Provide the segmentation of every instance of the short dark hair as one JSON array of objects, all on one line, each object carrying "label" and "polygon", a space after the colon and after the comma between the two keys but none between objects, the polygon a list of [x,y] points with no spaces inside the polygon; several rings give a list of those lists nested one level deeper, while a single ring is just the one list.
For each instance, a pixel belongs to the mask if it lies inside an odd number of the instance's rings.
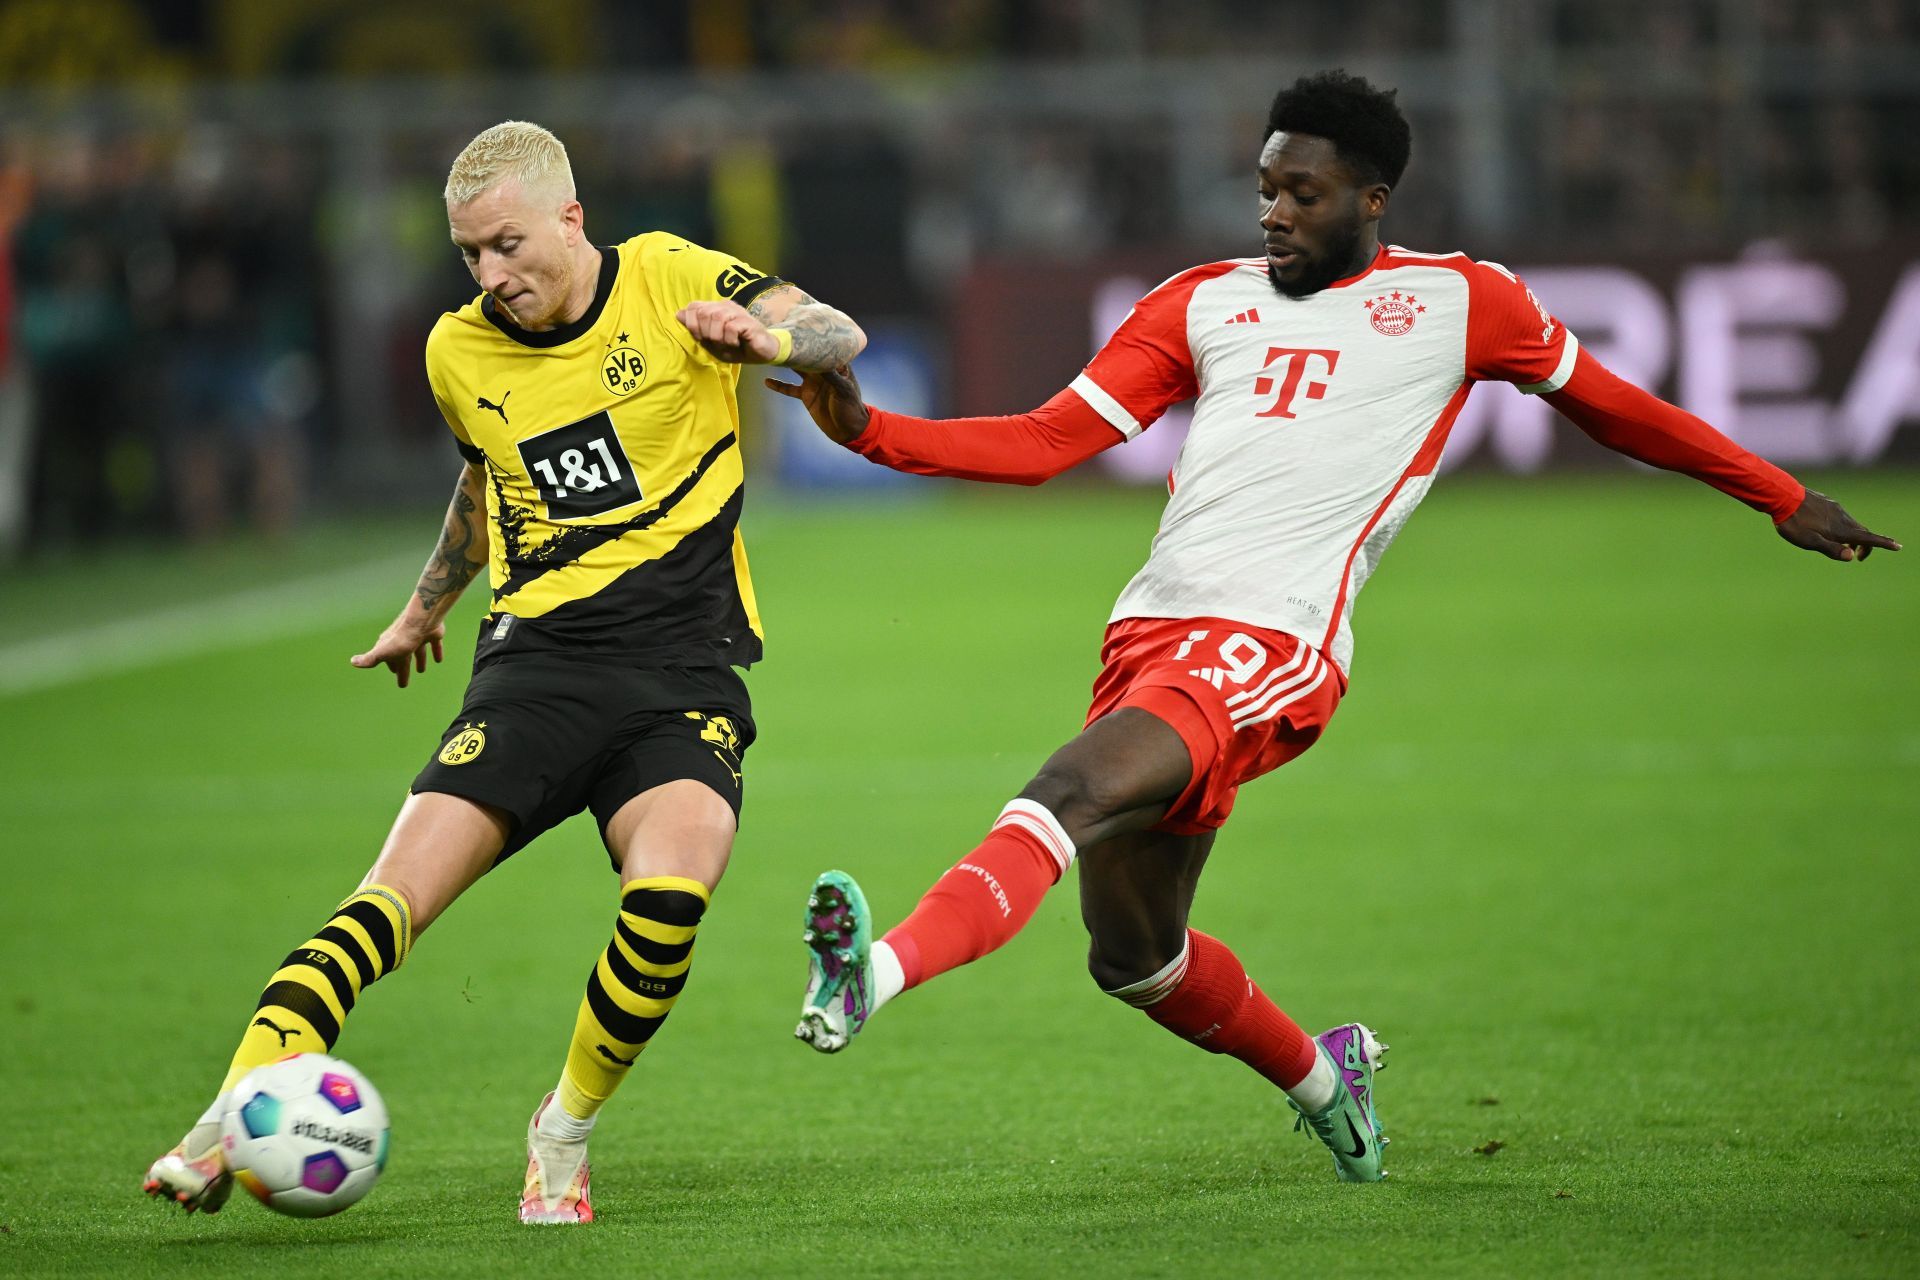
[{"label": "short dark hair", "polygon": [[1395,101],[1397,89],[1377,89],[1365,79],[1339,69],[1300,78],[1293,85],[1280,91],[1272,103],[1263,140],[1277,132],[1300,133],[1327,138],[1363,184],[1397,185],[1410,158],[1412,130]]}]

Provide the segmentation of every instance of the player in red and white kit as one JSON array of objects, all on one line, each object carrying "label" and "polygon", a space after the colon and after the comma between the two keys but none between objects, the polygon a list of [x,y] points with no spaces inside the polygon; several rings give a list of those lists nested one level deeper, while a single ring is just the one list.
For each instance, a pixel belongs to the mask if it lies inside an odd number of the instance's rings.
[{"label": "player in red and white kit", "polygon": [[835,1053],[893,996],[1005,944],[1078,856],[1092,974],[1102,989],[1208,1051],[1233,1055],[1280,1088],[1328,1147],[1343,1181],[1383,1177],[1371,1078],[1384,1046],[1359,1022],[1310,1037],[1269,999],[1224,944],[1187,926],[1199,872],[1242,784],[1293,759],[1318,739],[1349,683],[1353,600],[1428,489],[1449,430],[1475,383],[1499,379],[1542,397],[1600,443],[1643,462],[1692,475],[1767,515],[1785,540],[1843,561],[1897,545],[1693,416],[1612,375],[1502,266],[1379,244],[1376,227],[1410,155],[1410,132],[1389,92],[1337,72],[1301,80],[1275,98],[1257,171],[1264,256],[1205,264],[1177,275],[1146,295],[1072,385],[1032,414],[932,422],[865,407],[849,371],[772,386],[802,400],[825,433],[876,463],[915,473],[1033,485],[1142,432],[1176,402],[1199,397],[1151,554],[1112,610],[1087,724],[1001,813],[985,840],[940,879],[905,920],[874,942],[861,890],[843,871],[820,876],[806,912],[812,972],[797,1037]]}]

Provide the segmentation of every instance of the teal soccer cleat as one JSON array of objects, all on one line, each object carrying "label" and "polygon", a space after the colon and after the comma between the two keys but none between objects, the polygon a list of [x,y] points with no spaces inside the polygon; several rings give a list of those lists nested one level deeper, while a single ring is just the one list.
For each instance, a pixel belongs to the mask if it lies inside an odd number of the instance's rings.
[{"label": "teal soccer cleat", "polygon": [[1346,1182],[1376,1182],[1387,1176],[1382,1164],[1383,1147],[1389,1142],[1380,1126],[1373,1101],[1373,1075],[1383,1065],[1388,1046],[1380,1042],[1370,1028],[1356,1022],[1335,1027],[1315,1037],[1316,1044],[1335,1070],[1338,1083],[1334,1101],[1322,1111],[1310,1115],[1289,1098],[1289,1104],[1300,1115],[1294,1128],[1308,1127],[1330,1148],[1339,1180]]},{"label": "teal soccer cleat", "polygon": [[863,1027],[872,1009],[871,918],[862,892],[852,877],[841,871],[828,871],[819,876],[808,899],[803,937],[809,949],[809,980],[795,1036],[822,1053],[840,1052]]}]

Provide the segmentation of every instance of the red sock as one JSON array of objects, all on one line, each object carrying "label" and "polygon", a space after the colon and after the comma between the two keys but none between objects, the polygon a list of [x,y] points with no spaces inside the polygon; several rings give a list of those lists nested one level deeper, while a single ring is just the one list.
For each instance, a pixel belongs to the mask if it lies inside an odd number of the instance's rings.
[{"label": "red sock", "polygon": [[1031,918],[1048,889],[1057,882],[1074,856],[1074,846],[1050,811],[1034,802],[1018,799],[1007,806],[985,840],[932,885],[907,918],[885,934],[883,940],[893,948],[901,962],[906,988],[983,956],[1009,941]]},{"label": "red sock", "polygon": [[1315,1042],[1259,989],[1226,944],[1190,928],[1186,955],[1165,973],[1112,994],[1142,1009],[1152,1020],[1208,1051],[1235,1057],[1284,1090],[1305,1080],[1314,1063],[1317,1050]]}]

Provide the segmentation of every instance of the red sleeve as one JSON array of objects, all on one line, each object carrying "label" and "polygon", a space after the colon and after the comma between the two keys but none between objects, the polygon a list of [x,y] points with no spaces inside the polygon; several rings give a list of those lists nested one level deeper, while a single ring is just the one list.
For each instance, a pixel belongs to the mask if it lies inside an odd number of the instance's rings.
[{"label": "red sleeve", "polygon": [[1469,285],[1469,316],[1466,359],[1468,375],[1477,380],[1513,382],[1524,394],[1544,394],[1559,390],[1572,374],[1580,344],[1544,307],[1526,285],[1498,264],[1475,262],[1466,272]]},{"label": "red sleeve", "polygon": [[1234,268],[1234,262],[1220,262],[1191,269],[1167,280],[1143,297],[1070,387],[1129,441],[1158,419],[1171,406],[1198,394],[1198,384],[1187,334],[1187,311],[1195,287]]},{"label": "red sleeve", "polygon": [[1769,515],[1776,524],[1795,513],[1805,496],[1805,489],[1794,477],[1732,441],[1701,419],[1616,376],[1589,353],[1580,353],[1574,370],[1562,389],[1547,395],[1547,402],[1600,444],[1649,465],[1689,475]]},{"label": "red sleeve", "polygon": [[909,473],[1035,486],[1123,440],[1108,422],[1077,394],[1063,390],[1035,411],[1019,415],[932,420],[872,409],[867,427],[848,447],[875,463]]},{"label": "red sleeve", "polygon": [[1198,394],[1197,380],[1187,337],[1187,307],[1196,285],[1234,269],[1231,261],[1203,265],[1172,277],[1142,298],[1071,386],[1029,414],[934,421],[873,410],[867,429],[848,446],[876,463],[916,474],[1037,485],[1111,446],[1135,437],[1174,404]]}]

